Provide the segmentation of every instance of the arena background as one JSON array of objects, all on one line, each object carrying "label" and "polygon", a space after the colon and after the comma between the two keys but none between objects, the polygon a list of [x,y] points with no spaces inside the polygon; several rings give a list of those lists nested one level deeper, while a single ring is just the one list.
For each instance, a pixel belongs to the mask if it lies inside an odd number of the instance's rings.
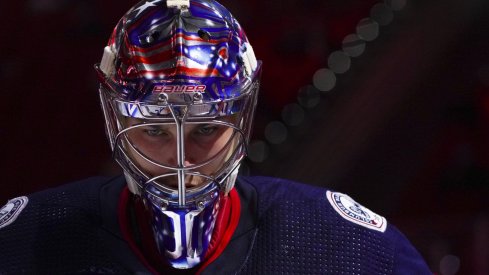
[{"label": "arena background", "polygon": [[[245,28],[257,55],[264,62],[263,81],[250,157],[242,172],[289,178],[316,185],[326,186],[346,193],[398,226],[414,244],[436,274],[489,274],[489,63],[489,0],[389,0],[384,2],[371,0],[259,0],[237,1],[226,0],[221,2],[232,11]],[[136,1],[94,0],[26,0],[0,2],[0,21],[1,163],[2,183],[0,191],[0,204],[11,198],[93,175],[116,175],[119,171],[111,160],[98,101],[97,86],[93,64],[99,61],[110,32],[120,17]]]}]

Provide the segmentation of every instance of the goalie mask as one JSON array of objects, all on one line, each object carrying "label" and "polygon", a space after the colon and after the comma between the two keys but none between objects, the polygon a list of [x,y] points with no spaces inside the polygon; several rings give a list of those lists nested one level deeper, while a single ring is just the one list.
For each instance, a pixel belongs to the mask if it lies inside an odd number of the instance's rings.
[{"label": "goalie mask", "polygon": [[127,12],[117,25],[105,49],[101,63],[96,65],[100,83],[100,96],[106,123],[106,131],[116,160],[123,169],[130,191],[142,198],[147,210],[155,241],[162,259],[175,268],[191,268],[203,260],[209,245],[219,207],[219,200],[233,188],[240,162],[245,155],[258,91],[261,62],[257,61],[244,32],[230,12],[218,3],[211,0],[199,0],[191,1],[171,0],[163,1],[141,1]]}]

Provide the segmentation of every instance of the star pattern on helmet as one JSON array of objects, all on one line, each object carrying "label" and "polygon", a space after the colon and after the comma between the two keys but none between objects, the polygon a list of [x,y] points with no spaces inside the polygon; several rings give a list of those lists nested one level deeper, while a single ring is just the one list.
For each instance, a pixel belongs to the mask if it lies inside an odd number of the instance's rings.
[{"label": "star pattern on helmet", "polygon": [[155,3],[163,1],[161,0],[154,0],[152,1],[147,1],[143,4],[134,10],[133,12],[136,12],[137,10],[137,13],[135,17],[137,17],[145,10],[149,7],[156,6]]}]

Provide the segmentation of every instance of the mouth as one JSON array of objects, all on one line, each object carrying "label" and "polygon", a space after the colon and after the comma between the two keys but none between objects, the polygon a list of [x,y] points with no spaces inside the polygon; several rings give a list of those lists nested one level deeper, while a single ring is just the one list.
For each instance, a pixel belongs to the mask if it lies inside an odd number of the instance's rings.
[{"label": "mouth", "polygon": [[[203,177],[191,176],[191,175],[185,177],[185,184],[186,188],[190,188],[197,187],[201,185],[206,181]],[[178,189],[178,178],[176,177],[167,177],[169,178],[164,178],[157,180],[158,183],[171,188]]]}]

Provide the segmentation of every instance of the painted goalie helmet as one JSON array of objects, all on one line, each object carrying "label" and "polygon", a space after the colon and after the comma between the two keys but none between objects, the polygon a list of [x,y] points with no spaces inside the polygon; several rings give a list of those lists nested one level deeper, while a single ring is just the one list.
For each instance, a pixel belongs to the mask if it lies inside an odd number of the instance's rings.
[{"label": "painted goalie helmet", "polygon": [[246,154],[246,145],[249,138],[258,91],[261,62],[257,61],[243,29],[226,8],[211,0],[152,0],[138,3],[124,15],[115,28],[105,49],[101,63],[96,65],[100,83],[100,96],[106,123],[106,130],[116,160],[124,171],[129,190],[143,199],[147,211],[157,247],[162,259],[175,268],[190,268],[201,262],[208,248],[219,207],[220,198],[226,195],[233,187],[240,163]]}]

